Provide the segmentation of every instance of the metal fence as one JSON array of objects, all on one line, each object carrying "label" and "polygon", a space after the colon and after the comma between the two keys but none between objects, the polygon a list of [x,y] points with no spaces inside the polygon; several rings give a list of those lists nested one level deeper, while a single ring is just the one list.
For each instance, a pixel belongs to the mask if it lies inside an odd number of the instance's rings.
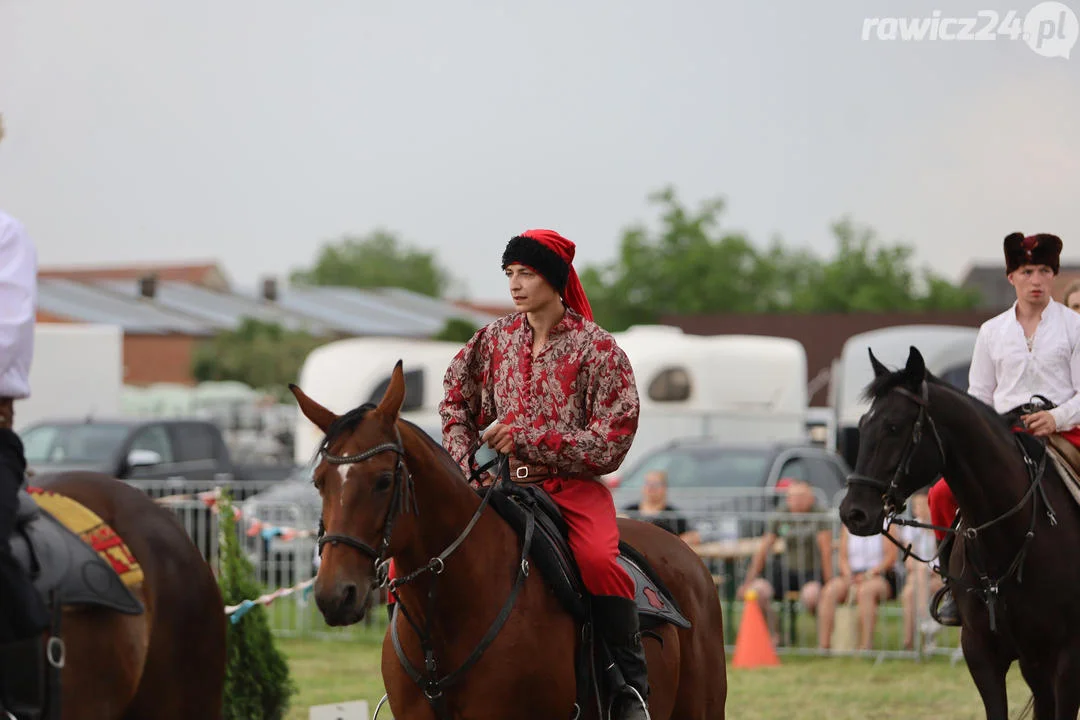
[{"label": "metal fence", "polygon": [[[936,582],[928,567],[913,561],[893,563],[887,595],[872,603],[869,592],[844,595],[839,582],[842,528],[836,509],[805,513],[785,513],[777,493],[758,490],[735,490],[722,493],[717,503],[694,503],[692,512],[662,513],[639,518],[655,522],[684,520],[685,539],[711,571],[724,609],[725,635],[721,640],[732,651],[746,606],[743,591],[752,585],[767,597],[760,602],[776,640],[778,653],[858,655],[915,659],[936,653],[959,658],[958,629],[942,627],[928,617],[927,603]],[[309,509],[296,503],[259,503],[257,518],[242,513],[236,525],[240,544],[256,569],[258,581],[269,591],[300,586],[314,577],[317,570],[316,544]],[[171,509],[216,571],[220,544],[218,516],[202,494],[228,488],[239,501],[246,500],[275,483],[235,483],[230,486],[169,481],[132,482]],[[385,613],[376,606],[362,625],[351,628],[329,628],[318,612],[309,593],[300,591],[281,597],[265,608],[276,635],[347,639],[385,627]],[[879,535],[869,540],[848,538],[852,570],[881,559],[894,546]],[[922,556],[933,541],[905,533],[904,542],[922,542]],[[772,546],[762,551],[764,533],[773,531],[779,539]],[[749,576],[755,553],[763,559],[753,578]],[[827,556],[822,554],[818,537],[826,541]],[[818,498],[822,508],[835,498]],[[869,635],[863,635],[862,623],[868,623]]]}]

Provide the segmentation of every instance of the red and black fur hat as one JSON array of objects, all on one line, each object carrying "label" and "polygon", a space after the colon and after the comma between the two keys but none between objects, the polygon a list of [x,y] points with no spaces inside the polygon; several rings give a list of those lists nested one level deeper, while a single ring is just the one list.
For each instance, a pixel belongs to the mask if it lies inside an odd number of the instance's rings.
[{"label": "red and black fur hat", "polygon": [[1060,238],[1051,234],[1042,233],[1025,237],[1021,232],[1014,232],[1006,237],[1003,242],[1006,262],[1006,274],[1011,273],[1024,265],[1045,265],[1051,268],[1054,274],[1058,274],[1060,267],[1060,255],[1063,245]]}]

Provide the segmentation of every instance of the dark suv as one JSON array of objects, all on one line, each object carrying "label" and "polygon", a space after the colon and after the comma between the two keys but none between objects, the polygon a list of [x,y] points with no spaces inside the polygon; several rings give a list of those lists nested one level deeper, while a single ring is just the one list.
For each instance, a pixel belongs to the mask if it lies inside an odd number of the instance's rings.
[{"label": "dark suv", "polygon": [[665,470],[668,478],[668,502],[689,518],[692,526],[706,531],[710,539],[730,539],[759,535],[764,531],[763,514],[776,508],[780,501],[777,485],[783,479],[804,480],[814,487],[821,511],[835,509],[842,498],[849,467],[838,454],[809,443],[728,443],[708,438],[688,438],[670,443],[651,452],[632,466],[609,477],[608,484],[612,487],[616,507],[620,510],[640,501],[645,474],[653,470]]}]

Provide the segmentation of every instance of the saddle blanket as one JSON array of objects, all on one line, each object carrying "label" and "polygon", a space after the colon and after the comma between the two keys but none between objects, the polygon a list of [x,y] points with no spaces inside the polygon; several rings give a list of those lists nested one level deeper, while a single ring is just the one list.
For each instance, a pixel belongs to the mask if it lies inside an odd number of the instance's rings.
[{"label": "saddle blanket", "polygon": [[117,574],[125,585],[130,588],[142,583],[144,575],[140,565],[122,538],[106,523],[92,511],[71,498],[32,486],[26,488],[38,505],[53,516],[63,525],[77,535],[99,555]]}]

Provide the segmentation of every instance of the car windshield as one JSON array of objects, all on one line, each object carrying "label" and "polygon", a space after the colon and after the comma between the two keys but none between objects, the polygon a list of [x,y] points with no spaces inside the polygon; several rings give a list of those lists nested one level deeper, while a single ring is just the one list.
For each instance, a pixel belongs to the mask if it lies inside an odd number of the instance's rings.
[{"label": "car windshield", "polygon": [[106,462],[114,456],[130,431],[129,426],[106,423],[93,423],[74,425],[40,425],[29,429],[21,435],[28,464],[77,464]]},{"label": "car windshield", "polygon": [[711,448],[675,448],[657,452],[640,463],[620,483],[620,487],[639,488],[643,486],[645,475],[654,470],[663,470],[667,472],[669,488],[692,487],[707,487],[742,488],[763,486],[768,473],[773,453],[764,449],[715,447]]}]

